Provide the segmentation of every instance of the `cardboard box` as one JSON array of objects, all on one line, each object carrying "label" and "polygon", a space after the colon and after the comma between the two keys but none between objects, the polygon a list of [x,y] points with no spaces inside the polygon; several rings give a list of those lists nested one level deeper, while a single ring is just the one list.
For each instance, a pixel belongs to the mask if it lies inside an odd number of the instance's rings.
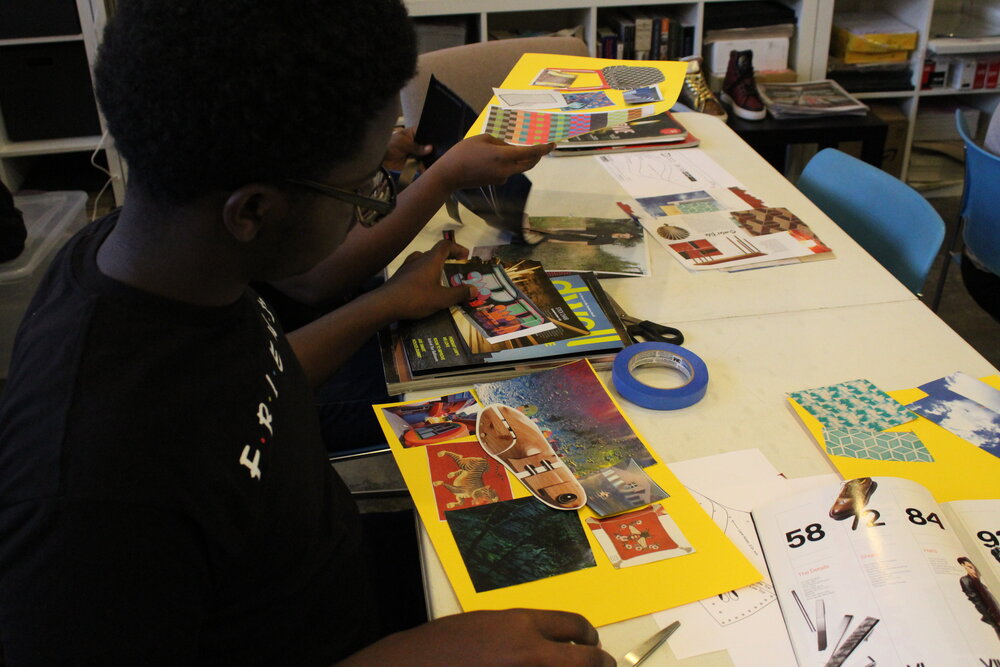
[{"label": "cardboard box", "polygon": [[77,231],[86,223],[85,211],[87,196],[85,192],[66,191],[14,197],[15,206],[23,213],[27,236],[24,250],[19,257],[0,265],[0,377],[7,377],[14,337],[27,308],[41,280],[58,249]]},{"label": "cardboard box", "polygon": [[767,38],[716,41],[706,44],[704,48],[704,57],[707,70],[714,74],[725,75],[729,63],[730,52],[734,50],[738,51],[749,50],[753,51],[753,64],[755,71],[776,70],[783,70],[788,68],[789,45],[790,41],[787,37],[771,37]]},{"label": "cardboard box", "polygon": [[870,102],[869,106],[872,113],[887,124],[887,131],[882,162],[882,169],[888,173],[898,178],[901,176],[909,122],[908,118],[897,105],[886,103]]},{"label": "cardboard box", "polygon": [[895,51],[909,51],[917,48],[918,34],[916,29],[885,12],[877,11],[865,11],[863,12],[848,12],[835,15],[831,43],[831,51],[838,56],[847,52],[880,53]]}]

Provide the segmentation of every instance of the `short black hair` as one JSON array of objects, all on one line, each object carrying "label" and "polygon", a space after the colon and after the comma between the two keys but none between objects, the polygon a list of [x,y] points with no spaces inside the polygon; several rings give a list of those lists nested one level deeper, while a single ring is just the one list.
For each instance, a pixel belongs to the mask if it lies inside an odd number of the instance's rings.
[{"label": "short black hair", "polygon": [[415,71],[416,51],[413,27],[400,0],[123,0],[106,27],[96,66],[96,92],[110,132],[129,167],[129,178],[154,197],[173,202],[187,201],[217,189],[232,189],[251,182],[280,182],[289,177],[316,178],[333,166],[356,155],[370,119],[389,103]]}]

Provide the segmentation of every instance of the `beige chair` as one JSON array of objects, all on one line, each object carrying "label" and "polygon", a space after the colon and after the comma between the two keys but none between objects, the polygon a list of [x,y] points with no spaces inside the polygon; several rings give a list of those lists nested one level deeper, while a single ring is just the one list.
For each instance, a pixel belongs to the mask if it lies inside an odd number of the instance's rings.
[{"label": "beige chair", "polygon": [[476,43],[428,52],[418,57],[418,74],[401,90],[400,97],[405,125],[415,127],[419,121],[431,73],[477,112],[484,108],[492,96],[492,88],[499,86],[523,53],[545,53],[580,56],[589,56],[587,45],[577,37],[561,37],[545,36],[498,40]]}]

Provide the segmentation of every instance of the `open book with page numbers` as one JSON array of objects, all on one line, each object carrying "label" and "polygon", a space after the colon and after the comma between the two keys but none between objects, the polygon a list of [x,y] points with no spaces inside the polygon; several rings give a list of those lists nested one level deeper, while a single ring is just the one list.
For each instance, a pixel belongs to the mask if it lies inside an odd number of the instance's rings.
[{"label": "open book with page numbers", "polygon": [[1000,665],[1000,612],[996,597],[1000,592],[1000,499],[937,501],[926,487],[901,477],[863,477],[802,491],[751,512],[798,665],[802,666],[931,665]]}]

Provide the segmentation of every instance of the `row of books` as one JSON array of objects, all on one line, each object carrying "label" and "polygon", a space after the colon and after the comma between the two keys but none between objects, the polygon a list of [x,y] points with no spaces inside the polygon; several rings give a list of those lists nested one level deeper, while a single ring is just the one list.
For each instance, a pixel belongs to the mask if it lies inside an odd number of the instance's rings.
[{"label": "row of books", "polygon": [[927,53],[921,79],[921,89],[948,88],[958,90],[989,89],[997,88],[1000,81],[1000,53],[965,54],[961,55],[942,55]]},{"label": "row of books", "polygon": [[629,8],[602,15],[602,25],[597,29],[598,43],[598,56],[605,58],[639,60],[674,60],[694,53],[694,26],[685,24],[678,19],[635,8]]}]

